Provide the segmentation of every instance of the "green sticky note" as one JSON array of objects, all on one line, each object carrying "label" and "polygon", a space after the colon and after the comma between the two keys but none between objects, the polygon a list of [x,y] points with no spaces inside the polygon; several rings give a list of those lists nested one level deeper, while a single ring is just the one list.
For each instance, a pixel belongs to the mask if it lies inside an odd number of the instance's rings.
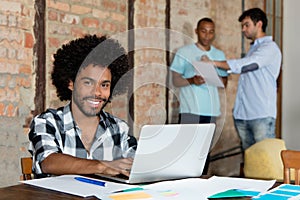
[{"label": "green sticky note", "polygon": [[223,198],[236,197],[249,197],[256,196],[260,193],[255,191],[240,190],[236,189],[233,189],[229,190],[212,195],[207,198],[212,199]]}]

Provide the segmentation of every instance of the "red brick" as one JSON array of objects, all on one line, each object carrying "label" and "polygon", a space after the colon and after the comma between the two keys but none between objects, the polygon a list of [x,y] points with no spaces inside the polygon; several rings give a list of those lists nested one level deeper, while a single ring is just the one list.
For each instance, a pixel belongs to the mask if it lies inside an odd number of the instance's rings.
[{"label": "red brick", "polygon": [[127,10],[127,5],[123,4],[121,5],[120,6],[120,11],[121,13],[125,13]]},{"label": "red brick", "polygon": [[99,21],[97,19],[91,18],[85,18],[82,20],[82,24],[87,27],[90,28],[98,28],[99,26]]},{"label": "red brick", "polygon": [[22,74],[31,74],[32,73],[31,66],[25,65],[21,65],[19,68],[19,73]]},{"label": "red brick", "polygon": [[60,40],[56,38],[51,37],[49,38],[48,39],[49,46],[50,48],[53,47],[57,48],[61,46],[61,44]]},{"label": "red brick", "polygon": [[139,3],[142,4],[146,4],[146,0],[140,0]]},{"label": "red brick", "polygon": [[110,16],[110,12],[97,9],[93,9],[92,13],[93,17],[101,19],[106,19]]},{"label": "red brick", "polygon": [[109,0],[103,0],[102,3],[102,5],[105,10],[113,10],[113,11],[117,10],[118,6],[117,3],[113,2]]},{"label": "red brick", "polygon": [[138,14],[137,21],[138,19],[138,25],[141,27],[146,27],[147,25],[147,17],[142,14]]},{"label": "red brick", "polygon": [[30,88],[31,86],[31,77],[19,77],[17,78],[18,80],[17,81],[19,86],[22,87],[26,88]]},{"label": "red brick", "polygon": [[90,13],[92,9],[88,7],[84,6],[76,5],[72,5],[71,10],[72,13],[79,14],[85,14]]},{"label": "red brick", "polygon": [[16,116],[17,108],[18,107],[14,107],[14,105],[10,103],[6,108],[6,113],[5,113],[7,117],[15,117]]},{"label": "red brick", "polygon": [[86,34],[87,34],[87,33],[86,29],[84,29],[76,27],[72,27],[71,30],[71,32],[72,36],[77,37],[81,37]]},{"label": "red brick", "polygon": [[116,21],[122,22],[126,20],[125,16],[121,14],[116,13],[112,13],[111,16],[112,19]]},{"label": "red brick", "polygon": [[32,34],[31,33],[27,33],[26,31],[25,36],[25,42],[24,47],[27,48],[32,48],[34,44],[34,40]]},{"label": "red brick", "polygon": [[4,116],[5,114],[5,104],[1,103],[0,104],[0,116]]},{"label": "red brick", "polygon": [[70,5],[66,3],[62,3],[57,1],[58,0],[49,0],[48,3],[48,8],[51,9],[49,8],[54,8],[54,9],[63,11],[67,12],[70,11]]},{"label": "red brick", "polygon": [[104,21],[101,25],[101,28],[104,30],[108,31],[113,32],[117,31],[117,26],[115,24]]},{"label": "red brick", "polygon": [[49,11],[48,14],[48,20],[53,21],[57,21],[58,20],[58,16],[57,12],[53,11]]},{"label": "red brick", "polygon": [[188,15],[188,11],[184,9],[180,9],[178,12],[179,15]]}]

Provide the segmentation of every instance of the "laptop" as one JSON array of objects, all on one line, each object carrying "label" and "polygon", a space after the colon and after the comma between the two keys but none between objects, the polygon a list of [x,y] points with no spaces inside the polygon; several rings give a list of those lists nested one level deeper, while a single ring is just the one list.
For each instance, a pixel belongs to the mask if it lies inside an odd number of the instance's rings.
[{"label": "laptop", "polygon": [[193,177],[200,177],[202,173],[211,144],[215,128],[215,124],[211,123],[209,124],[175,124],[153,125],[146,125],[141,128],[141,130],[137,148],[129,177],[124,176],[112,176],[100,174],[96,174],[96,175],[109,180],[125,183],[134,184],[154,182],[165,180],[179,179]]}]

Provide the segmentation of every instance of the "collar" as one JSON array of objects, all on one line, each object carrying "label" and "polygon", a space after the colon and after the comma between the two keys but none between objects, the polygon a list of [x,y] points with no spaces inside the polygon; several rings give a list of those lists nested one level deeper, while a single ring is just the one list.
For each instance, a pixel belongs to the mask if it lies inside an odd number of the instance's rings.
[{"label": "collar", "polygon": [[251,44],[254,45],[255,45],[263,43],[267,41],[272,41],[273,40],[272,36],[266,36],[259,38],[254,41],[255,42]]},{"label": "collar", "polygon": [[[63,114],[62,119],[63,117],[63,128],[64,132],[66,132],[72,129],[80,129],[77,125],[72,114],[71,107],[71,101],[64,106],[62,110]],[[102,109],[99,115],[99,123],[103,129],[106,129],[109,124],[108,125],[109,120],[105,120],[107,119],[107,116],[103,110]]]}]

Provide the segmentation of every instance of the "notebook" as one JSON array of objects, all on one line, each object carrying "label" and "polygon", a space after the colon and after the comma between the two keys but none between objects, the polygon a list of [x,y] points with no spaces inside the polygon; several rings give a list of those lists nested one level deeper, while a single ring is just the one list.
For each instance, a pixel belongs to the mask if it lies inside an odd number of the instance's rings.
[{"label": "notebook", "polygon": [[138,145],[129,177],[112,176],[100,174],[95,174],[102,178],[130,184],[135,184],[153,182],[165,180],[188,178],[201,176],[210,147],[215,128],[215,124],[212,123],[208,124],[175,124],[153,125],[146,125],[141,128],[140,136],[138,141]]}]

